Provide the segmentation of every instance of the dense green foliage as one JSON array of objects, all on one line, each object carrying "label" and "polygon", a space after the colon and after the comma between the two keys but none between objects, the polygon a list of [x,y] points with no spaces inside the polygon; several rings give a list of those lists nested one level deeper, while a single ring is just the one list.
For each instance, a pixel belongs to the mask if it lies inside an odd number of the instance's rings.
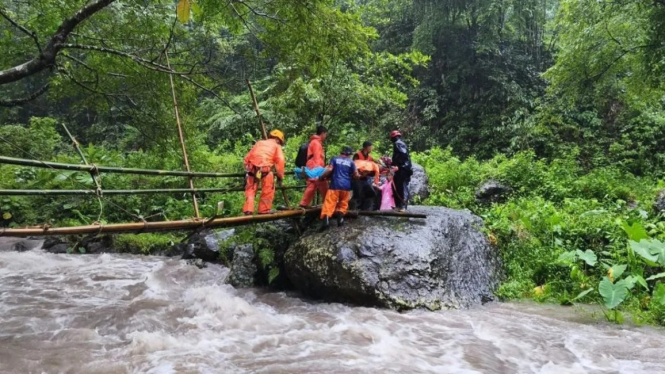
[{"label": "dense green foliage", "polygon": [[[387,131],[398,127],[430,175],[432,194],[427,204],[470,209],[484,218],[488,236],[501,252],[507,276],[498,294],[507,299],[527,297],[565,303],[596,301],[606,308],[608,319],[621,320],[620,310],[630,310],[638,320],[665,324],[664,244],[665,220],[651,209],[665,164],[665,47],[665,3],[661,1],[413,0],[195,0],[162,1],[110,0],[65,34],[62,26],[79,10],[104,0],[41,1],[0,3],[0,155],[74,163],[81,162],[62,124],[75,134],[88,161],[99,165],[178,170],[183,168],[169,77],[172,73],[192,168],[201,171],[239,172],[244,155],[261,134],[246,84],[251,79],[267,127],[283,129],[287,136],[286,153],[290,164],[318,121],[331,128],[327,154],[335,154],[344,144],[356,147],[366,139],[374,140],[378,153],[388,153]],[[87,197],[4,197],[0,206],[3,226],[62,225],[188,218],[193,215],[190,196],[182,194]],[[94,183],[88,174],[2,165],[0,169],[0,189],[94,189]],[[102,174],[102,189],[186,188],[185,178]],[[200,195],[202,216],[240,214],[242,193]],[[473,192],[486,179],[496,179],[512,186],[513,192],[506,202],[489,205],[477,204]],[[150,252],[162,250],[177,236],[118,236],[116,246]],[[275,254],[259,241],[254,242],[264,269],[276,277]],[[196,179],[196,187],[239,187],[239,179]],[[29,61],[36,67],[25,75],[15,68]],[[296,202],[300,192],[290,191],[290,201]],[[224,201],[224,211],[216,212],[219,201]]]},{"label": "dense green foliage", "polygon": [[[483,217],[490,240],[502,253],[507,278],[497,294],[506,299],[533,297],[539,300],[559,302],[568,305],[577,301],[598,301],[607,308],[608,319],[622,320],[616,306],[632,311],[635,320],[665,324],[665,300],[659,297],[663,287],[658,281],[664,275],[665,263],[660,256],[665,247],[660,241],[665,238],[665,223],[660,215],[654,214],[652,208],[658,183],[654,178],[635,177],[618,167],[605,167],[586,172],[580,167],[573,153],[569,157],[546,161],[538,158],[531,152],[519,153],[510,158],[500,155],[484,162],[472,158],[462,161],[448,150],[434,149],[414,156],[428,170],[433,188],[429,203],[463,209],[469,209]],[[479,184],[488,179],[500,180],[511,185],[514,191],[504,203],[486,205],[476,202],[474,192]]]}]

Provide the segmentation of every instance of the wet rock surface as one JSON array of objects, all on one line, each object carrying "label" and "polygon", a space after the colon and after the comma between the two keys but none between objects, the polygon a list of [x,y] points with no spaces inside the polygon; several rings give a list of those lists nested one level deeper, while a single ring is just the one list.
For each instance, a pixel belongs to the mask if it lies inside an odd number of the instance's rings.
[{"label": "wet rock surface", "polygon": [[80,253],[97,254],[106,253],[115,253],[118,251],[114,248],[114,244],[112,236],[108,235],[101,236],[91,236],[83,238],[79,244],[76,249]]},{"label": "wet rock surface", "polygon": [[43,241],[42,249],[48,252],[53,253],[66,253],[70,245],[61,237],[57,237],[53,236],[51,237],[47,237],[41,238]]},{"label": "wet rock surface", "polygon": [[254,261],[254,254],[253,245],[249,244],[245,244],[239,246],[234,249],[230,272],[227,279],[228,283],[237,288],[251,287],[255,285],[256,281],[257,267]]},{"label": "wet rock surface", "polygon": [[192,236],[187,242],[186,246],[182,248],[184,251],[183,258],[198,258],[208,262],[220,262],[220,246],[235,235],[235,229],[230,229],[228,230],[205,230]]},{"label": "wet rock surface", "polygon": [[496,180],[488,180],[481,185],[475,192],[476,201],[483,203],[487,203],[500,202],[504,201],[513,190],[506,184]]},{"label": "wet rock surface", "polygon": [[411,207],[410,212],[428,214],[428,219],[418,219],[366,217],[348,221],[341,229],[332,224],[330,229],[322,233],[308,232],[288,249],[285,256],[285,270],[292,283],[306,295],[326,300],[350,302],[362,305],[381,306],[400,310],[404,309],[425,308],[434,310],[444,308],[461,308],[491,300],[499,280],[500,264],[498,253],[492,249],[486,237],[480,230],[482,223],[481,219],[469,213],[440,207]]},{"label": "wet rock surface", "polygon": [[30,239],[16,238],[7,237],[3,238],[0,238],[0,251],[8,251],[23,252],[33,250],[41,247],[43,243],[43,240],[35,239]]},{"label": "wet rock surface", "polygon": [[409,186],[410,200],[413,202],[421,202],[429,197],[429,188],[428,184],[429,180],[425,170],[420,164],[413,163],[413,174],[410,181]]}]

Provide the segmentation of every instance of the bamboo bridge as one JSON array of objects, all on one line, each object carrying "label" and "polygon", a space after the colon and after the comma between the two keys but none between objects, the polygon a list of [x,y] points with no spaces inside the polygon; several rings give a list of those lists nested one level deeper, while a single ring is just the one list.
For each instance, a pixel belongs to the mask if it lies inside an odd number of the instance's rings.
[{"label": "bamboo bridge", "polygon": [[[187,220],[182,220],[155,222],[140,222],[105,224],[99,223],[89,225],[68,227],[57,227],[43,226],[19,228],[0,228],[0,236],[17,237],[94,234],[141,233],[164,231],[199,230],[203,228],[215,228],[248,225],[284,219],[291,219],[320,213],[320,207],[309,209],[288,209],[271,214],[235,217],[222,217],[214,216],[208,219],[195,218]],[[172,176],[192,178],[244,178],[245,173],[222,173],[141,169],[99,166],[86,164],[68,164],[0,156],[0,164],[2,164],[90,173],[98,189],[62,190],[36,190],[0,189],[0,196],[80,195],[87,196],[95,196],[100,199],[106,195],[151,194],[168,193],[191,193],[195,200],[198,193],[207,192],[224,193],[245,191],[243,187],[210,188],[109,190],[103,190],[98,180],[99,173],[115,173],[160,176]],[[419,218],[426,218],[426,215],[394,212],[357,211],[346,214],[350,217],[367,216],[385,216]],[[303,185],[275,187],[283,192],[290,189],[303,189]],[[284,194],[285,202],[288,206],[288,200]]]},{"label": "bamboo bridge", "polygon": [[[0,156],[0,164],[89,173],[96,189],[42,190],[0,189],[0,196],[40,196],[71,195],[95,196],[100,202],[100,220],[103,209],[102,197],[112,195],[157,194],[166,193],[184,193],[191,194],[194,213],[194,218],[187,220],[148,222],[143,219],[139,222],[106,224],[98,222],[91,225],[67,227],[52,227],[47,225],[34,227],[16,228],[0,228],[0,236],[17,237],[90,234],[143,233],[161,231],[200,230],[204,228],[232,227],[285,219],[293,219],[307,215],[320,214],[320,208],[302,209],[291,209],[286,192],[290,189],[303,189],[304,185],[274,187],[281,191],[287,210],[281,211],[271,214],[234,217],[220,217],[216,215],[207,219],[202,219],[199,210],[197,195],[201,193],[227,193],[245,191],[243,186],[216,188],[194,188],[194,178],[244,178],[246,173],[193,172],[190,167],[172,78],[169,74],[174,106],[174,111],[183,157],[185,171],[159,170],[103,166],[89,164],[77,141],[63,122],[62,126],[70,139],[83,164],[71,164],[20,158]],[[101,173],[131,174],[136,175],[186,177],[190,188],[110,190],[103,189],[99,178]],[[347,216],[388,216],[418,218],[426,218],[426,215],[409,213],[366,211],[348,212]],[[267,139],[267,132],[250,82],[246,81],[258,119],[263,137]],[[0,139],[11,147],[24,152],[33,157],[25,150],[5,139]]]}]

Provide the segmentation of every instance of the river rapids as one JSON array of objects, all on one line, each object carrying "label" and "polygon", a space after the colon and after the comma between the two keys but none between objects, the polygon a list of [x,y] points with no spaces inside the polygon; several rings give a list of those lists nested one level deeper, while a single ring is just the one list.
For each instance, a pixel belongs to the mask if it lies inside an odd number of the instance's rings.
[{"label": "river rapids", "polygon": [[269,293],[257,289],[237,290],[223,283],[228,270],[218,265],[200,269],[175,259],[113,255],[57,255],[36,250],[22,253],[0,251],[0,373],[361,373],[665,373],[665,332],[655,328],[619,326],[599,322],[572,308],[526,304],[490,304],[469,310],[432,312],[418,311],[405,313],[304,300],[293,294]]}]

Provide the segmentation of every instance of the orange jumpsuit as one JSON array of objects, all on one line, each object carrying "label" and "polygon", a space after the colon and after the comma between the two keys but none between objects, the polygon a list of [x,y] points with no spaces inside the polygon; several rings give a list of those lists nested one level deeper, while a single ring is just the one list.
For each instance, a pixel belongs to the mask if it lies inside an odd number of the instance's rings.
[{"label": "orange jumpsuit", "polygon": [[[307,168],[312,169],[319,167],[326,167],[325,162],[325,158],[323,146],[320,136],[314,134],[310,139],[308,150],[308,157],[306,165]],[[299,206],[309,206],[314,198],[316,191],[318,190],[324,200],[328,189],[328,182],[324,180],[320,180],[308,179],[306,188]]]},{"label": "orange jumpsuit", "polygon": [[284,177],[285,167],[285,158],[279,142],[275,139],[259,140],[244,159],[245,169],[248,173],[246,181],[245,194],[246,199],[243,209],[243,213],[250,214],[254,212],[254,205],[255,197],[259,184],[259,179],[255,176],[260,170],[261,174],[261,192],[258,211],[261,214],[270,213],[275,193],[274,176],[271,168],[275,166],[277,176],[280,180]]},{"label": "orange jumpsuit", "polygon": [[354,160],[355,164],[359,173],[362,175],[360,176],[370,175],[374,172],[374,184],[378,185],[380,181],[380,173],[379,166],[375,163],[370,161],[358,160]]}]

